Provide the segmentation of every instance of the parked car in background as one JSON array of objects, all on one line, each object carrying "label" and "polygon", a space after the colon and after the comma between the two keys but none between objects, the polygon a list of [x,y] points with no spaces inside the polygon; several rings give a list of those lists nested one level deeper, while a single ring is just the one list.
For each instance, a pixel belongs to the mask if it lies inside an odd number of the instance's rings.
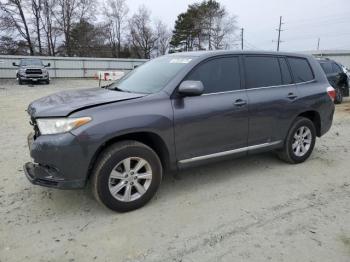
[{"label": "parked car in background", "polygon": [[335,88],[336,93],[336,97],[334,101],[337,105],[338,104],[342,103],[343,99],[343,97],[348,97],[349,95],[349,90],[350,84],[349,86],[350,79],[349,81],[349,76],[347,73],[347,71],[344,66],[340,64],[333,60],[329,59],[325,58],[327,59],[318,59],[319,62],[328,79],[329,83]]},{"label": "parked car in background", "polygon": [[25,174],[32,183],[49,187],[71,189],[84,187],[89,179],[96,199],[111,209],[118,211],[129,211],[145,205],[155,194],[161,182],[163,173],[170,170],[174,171],[184,168],[197,166],[220,160],[256,153],[275,150],[281,159],[292,164],[304,162],[312,153],[317,137],[324,135],[332,126],[335,93],[317,61],[311,56],[286,53],[266,52],[242,52],[215,51],[174,54],[157,58],[142,65],[106,88],[101,88],[61,92],[37,100],[29,104],[28,111],[34,130],[27,138],[32,161],[24,165]]},{"label": "parked car in background", "polygon": [[48,84],[50,83],[50,78],[48,70],[45,68],[50,67],[50,62],[46,65],[44,65],[41,59],[35,58],[23,58],[25,59],[21,59],[19,64],[13,63],[13,66],[16,66],[20,68],[17,70],[16,77],[17,79],[19,84],[21,85],[25,82],[40,82],[38,81]]}]

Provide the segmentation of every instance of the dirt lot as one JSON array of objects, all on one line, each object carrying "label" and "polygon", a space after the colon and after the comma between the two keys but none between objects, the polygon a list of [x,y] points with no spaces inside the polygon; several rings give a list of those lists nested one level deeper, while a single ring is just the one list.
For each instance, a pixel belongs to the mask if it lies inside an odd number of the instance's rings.
[{"label": "dirt lot", "polygon": [[192,261],[350,261],[350,99],[346,99],[342,105],[337,107],[334,124],[330,132],[319,140],[309,161],[300,165],[289,165],[280,161],[272,154],[257,155],[179,173],[177,180],[170,176],[166,177],[155,199],[142,209],[124,214],[114,213],[96,203],[89,190],[69,191],[59,191],[31,185],[23,175],[22,164],[30,160],[25,136],[31,131],[25,110],[29,102],[37,98],[60,90],[97,85],[95,80],[54,81],[51,85],[19,86],[10,81],[0,83],[0,261]]}]

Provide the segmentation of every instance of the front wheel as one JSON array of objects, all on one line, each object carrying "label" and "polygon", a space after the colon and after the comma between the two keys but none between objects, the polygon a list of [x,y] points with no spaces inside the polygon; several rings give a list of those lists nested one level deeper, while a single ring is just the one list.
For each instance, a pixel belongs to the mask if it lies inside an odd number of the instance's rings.
[{"label": "front wheel", "polygon": [[98,159],[92,174],[92,190],[95,197],[102,204],[115,211],[122,212],[130,211],[141,207],[147,203],[155,194],[161,182],[162,176],[162,167],[160,159],[154,151],[146,145],[135,141],[125,141],[114,144],[105,150]]},{"label": "front wheel", "polygon": [[293,124],[289,131],[286,139],[284,144],[284,148],[278,154],[281,159],[289,163],[296,164],[301,163],[308,159],[312,152],[315,144],[316,138],[316,132],[315,127],[313,123],[310,119],[302,117],[298,117]]}]

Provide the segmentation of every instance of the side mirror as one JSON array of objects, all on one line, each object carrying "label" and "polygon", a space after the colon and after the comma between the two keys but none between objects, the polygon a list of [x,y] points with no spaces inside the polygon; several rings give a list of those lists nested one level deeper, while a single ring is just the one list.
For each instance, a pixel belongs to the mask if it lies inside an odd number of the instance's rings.
[{"label": "side mirror", "polygon": [[204,87],[201,81],[191,81],[187,80],[187,81],[182,82],[179,87],[178,91],[181,95],[186,96],[199,96],[203,94]]},{"label": "side mirror", "polygon": [[12,65],[18,67],[19,65],[14,62],[13,61]]},{"label": "side mirror", "polygon": [[51,65],[49,62],[46,66],[45,64],[45,67],[50,67]]}]

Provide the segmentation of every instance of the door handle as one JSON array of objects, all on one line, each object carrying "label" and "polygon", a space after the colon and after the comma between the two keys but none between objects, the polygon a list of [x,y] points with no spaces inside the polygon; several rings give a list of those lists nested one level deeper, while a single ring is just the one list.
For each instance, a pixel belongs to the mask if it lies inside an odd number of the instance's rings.
[{"label": "door handle", "polygon": [[247,101],[241,99],[237,99],[234,103],[234,105],[239,107],[243,106],[247,104]]},{"label": "door handle", "polygon": [[293,100],[297,98],[298,96],[293,93],[289,93],[287,96],[287,98],[290,98],[288,99]]}]

